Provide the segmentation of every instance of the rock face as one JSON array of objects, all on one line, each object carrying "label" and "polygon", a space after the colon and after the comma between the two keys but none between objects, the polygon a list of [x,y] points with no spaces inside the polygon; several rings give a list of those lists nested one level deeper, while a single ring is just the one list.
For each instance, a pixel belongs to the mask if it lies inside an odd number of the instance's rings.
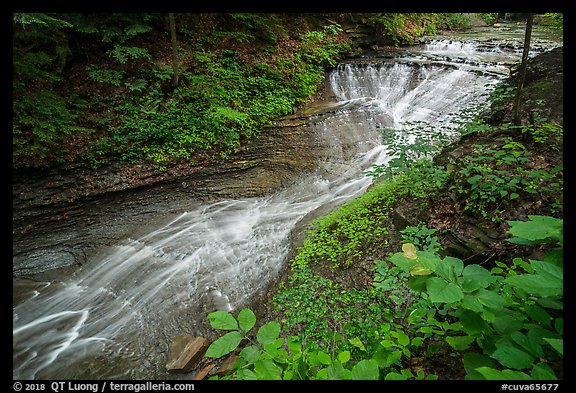
[{"label": "rock face", "polygon": [[194,337],[190,335],[182,335],[176,337],[172,343],[168,355],[166,366],[167,371],[175,373],[187,373],[194,370],[204,355],[210,344],[208,340],[202,337]]}]

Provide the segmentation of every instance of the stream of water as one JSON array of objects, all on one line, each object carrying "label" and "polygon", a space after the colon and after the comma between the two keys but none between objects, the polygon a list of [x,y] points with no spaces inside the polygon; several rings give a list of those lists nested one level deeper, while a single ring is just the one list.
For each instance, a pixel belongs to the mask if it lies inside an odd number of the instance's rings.
[{"label": "stream of water", "polygon": [[[432,144],[446,143],[458,136],[451,122],[451,115],[482,102],[495,83],[505,74],[506,62],[519,57],[519,53],[498,49],[500,53],[475,50],[474,45],[459,45],[467,60],[445,54],[458,49],[458,43],[437,41],[427,45],[418,46],[413,53],[395,58],[363,58],[340,63],[330,75],[330,85],[338,101],[355,103],[352,110],[344,108],[331,114],[311,118],[310,130],[317,142],[327,147],[315,173],[308,173],[289,187],[269,196],[239,200],[223,200],[207,205],[197,204],[188,211],[167,219],[166,223],[147,234],[102,251],[72,277],[63,281],[39,283],[30,296],[13,307],[13,379],[122,378],[127,379],[174,378],[163,371],[167,349],[172,338],[180,334],[202,334],[208,313],[215,310],[237,311],[249,303],[254,295],[277,277],[287,260],[290,231],[304,216],[325,205],[337,206],[363,193],[373,180],[364,173],[372,164],[384,164],[392,158],[391,144]],[[425,122],[436,127],[436,133],[418,131],[406,126],[406,122]],[[393,130],[385,142],[382,135],[384,128]]]}]

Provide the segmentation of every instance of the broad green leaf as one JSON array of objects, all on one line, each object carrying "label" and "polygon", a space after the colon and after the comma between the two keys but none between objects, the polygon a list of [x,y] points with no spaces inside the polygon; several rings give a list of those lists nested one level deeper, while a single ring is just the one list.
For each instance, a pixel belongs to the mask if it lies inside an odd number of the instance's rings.
[{"label": "broad green leaf", "polygon": [[408,284],[411,289],[417,292],[422,292],[426,290],[426,281],[431,277],[427,276],[411,276]]},{"label": "broad green leaf", "polygon": [[389,257],[388,256],[388,260],[406,272],[410,272],[413,266],[417,264],[419,262],[415,259],[410,259],[403,255],[403,253],[396,253]]},{"label": "broad green leaf", "polygon": [[547,242],[551,240],[556,241],[562,241],[563,225],[563,221],[564,220],[552,217],[535,215],[529,215],[528,217],[531,221],[507,221],[511,228],[508,232],[516,237],[537,243]]},{"label": "broad green leaf", "polygon": [[424,338],[422,337],[413,337],[411,341],[412,346],[414,347],[418,347],[422,345],[424,341]]},{"label": "broad green leaf", "polygon": [[547,253],[544,258],[544,262],[550,263],[556,266],[561,267],[563,266],[563,250],[561,249],[556,249],[558,250],[553,250]]},{"label": "broad green leaf", "polygon": [[521,275],[511,276],[506,278],[504,282],[521,289],[532,295],[547,297],[548,296],[558,296],[563,295],[562,280],[551,276],[545,276],[541,274],[523,274]]},{"label": "broad green leaf", "polygon": [[459,301],[463,298],[463,293],[459,286],[453,283],[437,277],[432,277],[427,280],[426,285],[427,290],[431,301],[435,303],[451,303]]},{"label": "broad green leaf", "polygon": [[554,264],[547,262],[532,260],[530,260],[531,266],[534,268],[535,272],[544,276],[557,279],[559,282],[563,282],[563,268]]},{"label": "broad green leaf", "polygon": [[287,341],[287,345],[290,350],[293,354],[301,353],[302,351],[302,345],[300,340],[298,336],[290,336],[288,340]]},{"label": "broad green leaf", "polygon": [[464,350],[468,348],[471,343],[474,342],[475,338],[471,336],[448,336],[450,337],[446,337],[446,342],[453,348],[458,351]]},{"label": "broad green leaf", "polygon": [[227,333],[215,341],[211,343],[206,352],[204,356],[209,357],[218,358],[228,354],[238,347],[243,337],[238,331],[233,331]]},{"label": "broad green leaf", "polygon": [[413,266],[411,270],[410,269],[410,273],[412,276],[425,275],[429,275],[433,273],[434,272],[430,269],[423,266],[419,264],[415,264],[417,265]]},{"label": "broad green leaf", "polygon": [[496,281],[496,277],[495,277],[486,269],[479,265],[472,264],[465,267],[462,272],[461,285],[463,290],[467,292],[471,292],[481,288],[486,288],[490,284]]},{"label": "broad green leaf", "polygon": [[507,369],[500,371],[490,367],[480,367],[474,370],[482,375],[485,379],[490,380],[531,380],[530,376],[522,372],[513,370],[507,370]]},{"label": "broad green leaf", "polygon": [[375,360],[378,364],[379,367],[389,367],[392,365],[397,363],[401,359],[402,355],[401,351],[391,351],[382,347],[378,347],[372,355],[371,359]]},{"label": "broad green leaf", "polygon": [[332,360],[330,356],[324,352],[322,351],[318,351],[318,359],[322,364],[329,365],[332,363]]},{"label": "broad green leaf", "polygon": [[254,371],[257,376],[258,380],[282,380],[282,368],[276,365],[272,359],[260,359],[254,362]]},{"label": "broad green leaf", "polygon": [[380,344],[381,345],[385,348],[389,348],[397,346],[395,345],[397,344],[393,341],[388,339],[385,339],[381,341]]},{"label": "broad green leaf", "polygon": [[337,357],[341,364],[344,364],[350,360],[351,356],[350,351],[343,351],[338,354]]},{"label": "broad green leaf", "polygon": [[531,245],[543,243],[539,240],[529,240],[522,238],[514,237],[512,238],[504,239],[507,241],[514,244],[523,245]]},{"label": "broad green leaf", "polygon": [[496,319],[496,314],[493,313],[490,309],[486,308],[485,309],[484,308],[480,314],[480,315],[482,318],[484,320],[489,323],[494,323],[494,319]]},{"label": "broad green leaf", "polygon": [[399,373],[395,372],[391,372],[387,374],[386,375],[384,379],[387,380],[406,380],[406,377]]},{"label": "broad green leaf", "polygon": [[542,339],[551,345],[551,346],[563,356],[563,339],[556,339],[548,338],[544,338]]},{"label": "broad green leaf", "polygon": [[549,326],[552,320],[552,318],[548,312],[544,309],[536,305],[529,305],[524,308],[525,313],[540,325],[543,326]]},{"label": "broad green leaf", "polygon": [[237,318],[240,329],[241,329],[246,333],[255,325],[256,321],[256,317],[253,311],[249,309],[242,309],[239,313]]},{"label": "broad green leaf", "polygon": [[[552,331],[551,331],[540,326],[534,326],[533,324],[526,334],[527,342],[531,344],[531,348],[534,348],[535,353],[539,357],[544,357],[543,348],[540,346],[546,343],[545,339],[557,339],[562,337]],[[512,338],[516,339],[515,337]]]},{"label": "broad green leaf", "polygon": [[485,322],[482,316],[475,312],[465,309],[461,309],[456,312],[456,314],[460,320],[464,331],[470,335],[476,335],[484,331],[486,326]]},{"label": "broad green leaf", "polygon": [[439,265],[443,263],[443,261],[436,253],[428,251],[420,251],[418,257],[418,261],[422,266],[427,268],[435,272]]},{"label": "broad green leaf", "polygon": [[379,370],[378,365],[376,361],[372,359],[368,359],[366,360],[362,360],[355,365],[352,369],[351,376],[353,380],[377,380],[379,377]]},{"label": "broad green leaf", "polygon": [[348,340],[351,344],[360,349],[363,351],[366,351],[366,349],[364,345],[361,340],[357,337],[355,337],[353,338]]},{"label": "broad green leaf", "polygon": [[352,379],[352,375],[351,371],[344,368],[341,363],[337,362],[334,362],[334,363],[327,367],[328,377],[328,379],[333,380],[348,380]]},{"label": "broad green leaf", "polygon": [[259,349],[255,345],[251,345],[243,348],[240,353],[239,356],[245,359],[247,362],[252,363],[260,357],[261,353]]},{"label": "broad green leaf", "polygon": [[555,330],[561,335],[563,335],[563,319],[564,318],[560,317],[556,319],[554,323]]},{"label": "broad green leaf", "polygon": [[262,345],[266,345],[275,342],[279,335],[281,328],[279,322],[273,321],[262,326],[258,331],[257,335],[257,339]]},{"label": "broad green leaf", "polygon": [[316,373],[316,379],[323,380],[327,380],[328,378],[328,368],[326,367],[321,369]]},{"label": "broad green leaf", "polygon": [[499,334],[504,335],[520,330],[523,326],[523,321],[517,319],[509,315],[501,315],[503,316],[498,316],[494,318],[493,324],[494,328]]},{"label": "broad green leaf", "polygon": [[526,369],[531,367],[534,360],[534,357],[522,350],[506,342],[500,345],[497,344],[497,348],[491,355],[491,357],[497,360],[504,366],[509,368],[518,369]]},{"label": "broad green leaf", "polygon": [[473,352],[469,352],[464,354],[463,359],[464,367],[467,373],[466,379],[474,380],[485,379],[485,377],[480,373],[475,370],[481,367],[493,368],[497,367],[496,366],[495,362],[487,356],[477,353]]},{"label": "broad green leaf", "polygon": [[482,312],[484,307],[482,304],[475,295],[469,295],[465,294],[461,302],[461,306],[464,308],[477,312]]},{"label": "broad green leaf", "polygon": [[310,366],[320,366],[321,364],[319,360],[316,352],[312,352],[308,354],[308,362]]},{"label": "broad green leaf", "polygon": [[548,309],[563,310],[563,306],[564,306],[562,299],[563,298],[549,297],[547,298],[543,298],[537,299],[538,304]]},{"label": "broad green leaf", "polygon": [[281,348],[277,350],[275,355],[274,356],[273,360],[278,363],[284,364],[288,364],[289,363],[288,361],[289,355],[287,351]]},{"label": "broad green leaf", "polygon": [[524,350],[531,355],[536,358],[544,357],[545,355],[543,350],[541,346],[542,340],[539,338],[534,339],[535,334],[531,334],[530,338],[526,335],[519,331],[516,331],[510,334],[510,338]]},{"label": "broad green leaf", "polygon": [[223,311],[216,311],[209,314],[209,319],[211,326],[215,329],[230,330],[234,330],[238,328],[238,324],[236,320],[233,315],[227,312]]},{"label": "broad green leaf", "polygon": [[410,339],[405,333],[401,331],[397,331],[396,334],[397,340],[400,345],[405,346],[409,345],[410,341]]},{"label": "broad green leaf", "polygon": [[478,182],[481,178],[482,180],[482,175],[478,174],[467,179],[467,180],[470,184],[474,184]]},{"label": "broad green leaf", "polygon": [[507,303],[506,299],[494,291],[489,290],[485,289],[480,289],[475,292],[475,295],[480,302],[485,306],[491,309],[496,309],[496,310],[506,307]]},{"label": "broad green leaf", "polygon": [[236,374],[236,375],[239,380],[257,380],[258,376],[252,370],[243,368],[244,369],[239,369]]},{"label": "broad green leaf", "polygon": [[531,375],[532,379],[539,380],[557,380],[557,377],[552,369],[549,365],[542,363],[538,363],[533,367]]},{"label": "broad green leaf", "polygon": [[448,256],[443,259],[437,263],[435,270],[436,274],[441,277],[451,282],[456,282],[458,276],[462,274],[463,268],[463,263],[460,259]]},{"label": "broad green leaf", "polygon": [[277,339],[267,344],[263,345],[265,351],[272,352],[276,353],[276,349],[277,350],[283,346],[284,342],[283,338],[277,338]]}]

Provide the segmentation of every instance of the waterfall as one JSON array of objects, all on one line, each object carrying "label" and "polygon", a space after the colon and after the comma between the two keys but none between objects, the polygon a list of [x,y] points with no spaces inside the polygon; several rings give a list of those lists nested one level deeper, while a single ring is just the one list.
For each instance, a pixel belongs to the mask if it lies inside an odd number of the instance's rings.
[{"label": "waterfall", "polygon": [[[269,196],[239,200],[224,200],[204,205],[199,203],[189,210],[167,220],[163,225],[141,237],[137,237],[102,251],[72,276],[60,282],[38,283],[33,296],[13,306],[13,379],[71,379],[86,375],[95,378],[177,378],[162,373],[168,344],[174,336],[185,333],[202,334],[206,326],[207,313],[216,310],[237,311],[276,277],[287,262],[290,231],[304,216],[324,206],[335,207],[363,193],[372,181],[364,173],[372,164],[384,164],[392,158],[389,143],[438,143],[457,136],[451,117],[466,108],[480,102],[498,79],[494,75],[468,71],[459,67],[416,63],[403,58],[401,62],[393,59],[342,63],[330,74],[329,82],[338,101],[353,101],[359,104],[330,114],[311,118],[310,129],[317,143],[326,146],[316,172],[305,174],[291,186]],[[436,134],[407,127],[406,122],[427,122],[441,130]],[[391,139],[383,140],[383,129],[394,130]]]}]

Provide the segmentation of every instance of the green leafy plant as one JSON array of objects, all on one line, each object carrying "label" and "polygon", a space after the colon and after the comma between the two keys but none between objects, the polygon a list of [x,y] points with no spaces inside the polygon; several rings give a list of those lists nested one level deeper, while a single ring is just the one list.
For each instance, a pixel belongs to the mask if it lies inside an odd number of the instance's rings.
[{"label": "green leafy plant", "polygon": [[86,71],[90,78],[96,82],[101,83],[108,83],[115,86],[120,86],[125,76],[125,72],[109,69],[100,69],[97,65],[91,64],[86,66]]},{"label": "green leafy plant", "polygon": [[409,226],[400,231],[402,235],[404,242],[411,243],[425,251],[437,252],[441,247],[438,237],[434,234],[438,231],[434,228],[428,228],[425,223],[420,223],[419,225],[413,226]]},{"label": "green leafy plant", "polygon": [[461,259],[450,257],[441,258],[435,253],[417,250],[410,242],[403,245],[403,252],[393,254],[388,260],[411,274],[410,287],[419,292],[430,304],[416,315],[428,315],[430,320],[429,310],[456,318],[457,322],[449,327],[446,342],[457,351],[466,351],[463,357],[468,379],[520,378],[525,379],[557,379],[552,365],[561,361],[563,356],[563,315],[562,219],[543,216],[529,216],[530,222],[509,221],[511,234],[516,236],[509,241],[519,244],[534,244],[551,243],[556,246],[540,261],[515,259],[510,267],[498,261],[492,271],[475,264],[465,266]]},{"label": "green leafy plant", "polygon": [[560,167],[549,171],[541,169],[535,170],[526,170],[525,165],[530,161],[530,154],[521,143],[508,139],[501,145],[475,145],[476,154],[463,157],[458,161],[452,160],[451,164],[458,169],[451,172],[451,181],[450,189],[456,191],[463,199],[464,209],[495,221],[501,221],[499,214],[503,208],[512,204],[514,200],[522,195],[555,192],[561,188]]},{"label": "green leafy plant", "polygon": [[529,124],[521,126],[521,133],[528,135],[533,142],[545,148],[558,152],[563,139],[563,126],[554,122],[549,122],[547,118],[541,117],[536,113],[534,116],[534,121]]},{"label": "green leafy plant", "polygon": [[[423,342],[419,337],[411,338],[400,329],[393,329],[390,323],[383,325],[380,331],[383,335],[379,337],[376,351],[371,352],[373,356],[355,361],[350,351],[346,350],[328,352],[318,348],[312,349],[297,336],[281,337],[282,328],[279,322],[271,321],[261,326],[255,333],[251,332],[256,323],[255,313],[248,309],[241,309],[236,318],[229,312],[217,311],[209,314],[210,325],[215,329],[228,331],[209,345],[205,357],[220,358],[238,349],[243,341],[247,343],[239,352],[230,374],[221,379],[286,380],[320,380],[324,379],[339,380],[415,379],[436,379],[434,375],[426,375],[421,369],[414,373],[410,369],[401,367],[400,358],[411,356],[410,348],[417,347]],[[361,340],[354,338],[349,342],[364,352],[369,351]],[[391,366],[400,367],[395,371],[389,370]]]}]

